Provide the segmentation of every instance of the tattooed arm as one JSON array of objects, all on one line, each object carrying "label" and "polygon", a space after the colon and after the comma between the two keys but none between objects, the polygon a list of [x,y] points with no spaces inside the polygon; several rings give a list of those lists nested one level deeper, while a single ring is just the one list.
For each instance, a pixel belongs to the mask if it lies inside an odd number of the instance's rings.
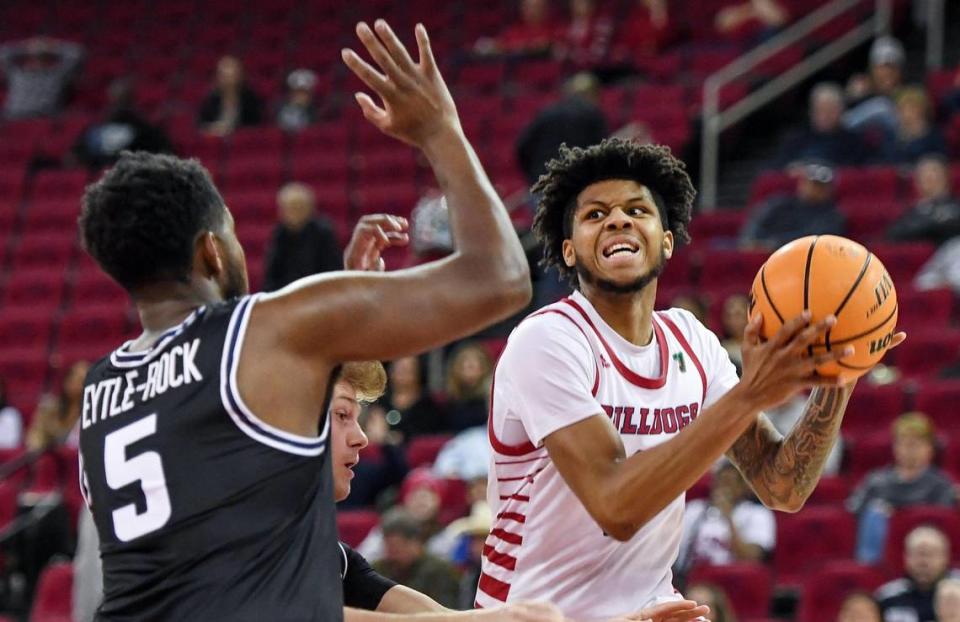
[{"label": "tattooed arm", "polygon": [[818,482],[827,458],[837,438],[843,414],[856,382],[840,387],[818,387],[812,391],[800,420],[786,437],[782,436],[764,415],[760,416],[733,445],[726,455],[738,468],[764,505],[772,509],[796,513],[802,507]]}]

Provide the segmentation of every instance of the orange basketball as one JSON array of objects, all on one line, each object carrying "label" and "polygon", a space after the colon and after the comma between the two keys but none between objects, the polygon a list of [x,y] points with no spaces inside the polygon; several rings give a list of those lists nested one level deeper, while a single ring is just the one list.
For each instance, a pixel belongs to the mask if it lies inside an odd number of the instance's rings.
[{"label": "orange basketball", "polygon": [[897,296],[891,277],[878,258],[861,245],[846,238],[828,235],[802,237],[785,245],[769,257],[756,276],[752,285],[750,317],[759,312],[763,317],[762,335],[767,339],[775,334],[786,321],[809,309],[814,323],[831,314],[836,316],[837,322],[825,336],[824,342],[813,345],[812,355],[849,345],[855,348],[854,354],[841,361],[818,366],[818,373],[825,376],[839,376],[848,381],[865,374],[880,360],[891,342],[898,316]]}]

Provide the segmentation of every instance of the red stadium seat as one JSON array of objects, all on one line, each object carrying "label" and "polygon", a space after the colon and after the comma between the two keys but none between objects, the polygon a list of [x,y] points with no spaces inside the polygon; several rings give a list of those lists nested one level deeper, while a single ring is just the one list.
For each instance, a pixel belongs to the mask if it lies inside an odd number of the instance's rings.
[{"label": "red stadium seat", "polygon": [[38,313],[35,308],[23,308],[18,310],[6,309],[0,317],[0,343],[3,347],[47,349],[51,330],[51,319],[49,315]]},{"label": "red stadium seat", "polygon": [[71,298],[74,304],[81,304],[93,306],[125,306],[128,302],[128,296],[124,289],[104,273],[98,267],[85,264],[84,268],[76,271],[70,292]]},{"label": "red stadium seat", "polygon": [[376,512],[367,510],[342,510],[337,512],[337,524],[340,540],[353,547],[357,547],[374,527],[379,524],[380,518]]},{"label": "red stadium seat", "polygon": [[884,582],[885,576],[880,570],[874,567],[861,565],[851,561],[832,561],[819,568],[817,572],[808,574],[802,586],[797,618],[797,622],[823,622],[834,619],[844,598],[851,592],[860,590],[871,592]]},{"label": "red stadium seat", "polygon": [[513,68],[511,75],[512,80],[519,89],[530,89],[540,91],[554,92],[562,77],[561,64],[552,60],[528,60],[516,63]]},{"label": "red stadium seat", "polygon": [[72,601],[73,567],[70,562],[55,562],[48,565],[42,572],[39,578],[34,601],[30,616],[30,622],[72,622]]},{"label": "red stadium seat", "polygon": [[738,288],[742,291],[749,292],[756,274],[769,255],[768,251],[760,250],[752,251],[729,249],[714,249],[708,248],[702,255],[702,267],[699,279],[700,287],[713,291],[731,288]]},{"label": "red stadium seat", "polygon": [[691,221],[689,231],[694,243],[700,248],[715,238],[727,239],[736,238],[739,234],[741,228],[746,219],[746,210],[722,209],[695,215]]},{"label": "red stadium seat", "polygon": [[27,307],[35,313],[40,313],[41,309],[50,314],[60,305],[64,288],[62,269],[43,267],[30,269],[21,269],[13,271],[2,292],[2,301],[4,310],[13,307]]},{"label": "red stadium seat", "polygon": [[129,321],[126,305],[91,306],[75,307],[64,316],[60,324],[57,340],[58,344],[65,344],[75,348],[84,345],[92,345],[104,350],[110,348],[118,346],[123,339],[129,335]]},{"label": "red stadium seat", "polygon": [[823,475],[809,498],[807,502],[808,506],[824,505],[838,507],[842,506],[845,501],[848,497],[851,491],[850,483],[846,477],[842,476],[829,476]]},{"label": "red stadium seat", "polygon": [[950,379],[934,380],[930,379],[923,382],[918,385],[913,408],[928,415],[935,423],[939,431],[945,431],[955,433],[960,432],[960,417],[958,417],[957,406],[960,402],[960,379]]},{"label": "red stadium seat", "polygon": [[72,199],[79,202],[85,187],[89,181],[88,173],[84,171],[47,170],[38,172],[33,181],[32,201],[37,201],[48,199]]},{"label": "red stadium seat", "polygon": [[876,197],[865,197],[858,196],[840,201],[838,208],[846,220],[846,233],[848,237],[870,246],[868,241],[883,238],[888,227],[901,215],[905,207],[902,201],[886,200]]},{"label": "red stadium seat", "polygon": [[881,260],[893,279],[895,284],[901,287],[905,287],[907,283],[910,283],[921,267],[930,257],[934,253],[934,248],[931,244],[921,243],[877,243],[871,244],[870,250]]},{"label": "red stadium seat", "polygon": [[417,172],[415,154],[411,149],[401,146],[358,154],[352,161],[352,165],[366,184],[376,184],[383,180],[389,180],[397,182],[410,182],[414,180]]},{"label": "red stadium seat", "polygon": [[943,531],[950,541],[953,564],[960,563],[960,515],[955,508],[936,506],[915,506],[898,509],[891,518],[888,529],[885,558],[888,570],[897,576],[901,575],[903,571],[904,540],[911,530],[921,525],[932,525]]},{"label": "red stadium seat", "polygon": [[844,435],[845,448],[847,453],[849,474],[851,481],[858,484],[866,474],[872,470],[888,465],[892,462],[892,448],[891,433],[888,429],[867,433],[859,434],[855,436]]},{"label": "red stadium seat", "polygon": [[48,268],[60,270],[65,269],[76,245],[76,231],[67,232],[49,232],[26,235],[22,236],[14,252],[13,259],[13,265],[16,270],[35,268]]},{"label": "red stadium seat", "polygon": [[846,559],[852,557],[856,535],[856,522],[854,517],[841,506],[809,506],[795,514],[777,512],[777,545],[774,551],[773,564],[778,585],[798,585],[826,561],[836,559]]},{"label": "red stadium seat", "polygon": [[900,283],[897,291],[898,299],[898,327],[906,330],[912,337],[916,329],[928,329],[932,326],[941,325],[945,327],[949,324],[953,315],[954,303],[954,296],[952,290],[944,288],[924,291],[919,291]]},{"label": "red stadium seat", "polygon": [[857,438],[878,431],[887,431],[892,421],[906,410],[906,395],[901,384],[897,383],[879,386],[871,385],[867,383],[859,383],[850,400],[845,413],[843,423],[843,433]]},{"label": "red stadium seat", "polygon": [[442,448],[452,437],[452,435],[444,434],[438,434],[434,435],[428,435],[418,436],[412,439],[407,446],[406,451],[407,462],[410,469],[414,469],[421,466],[427,466],[431,465]]},{"label": "red stadium seat", "polygon": [[688,584],[701,583],[713,584],[722,588],[728,596],[735,614],[739,617],[744,616],[763,616],[769,612],[772,589],[771,571],[767,566],[755,563],[737,563],[721,566],[701,566],[694,568],[688,579]]},{"label": "red stadium seat", "polygon": [[937,327],[935,322],[931,322],[925,329],[913,329],[909,334],[909,338],[893,352],[893,358],[898,369],[907,377],[933,377],[941,369],[957,360],[960,355],[960,331],[948,329],[944,326]]},{"label": "red stadium seat", "polygon": [[751,191],[748,205],[752,207],[775,195],[784,194],[788,194],[794,191],[796,187],[796,181],[785,173],[778,171],[765,171],[756,178],[751,187]]},{"label": "red stadium seat", "polygon": [[892,167],[868,167],[864,168],[842,168],[837,170],[836,192],[839,202],[852,198],[857,198],[877,200],[878,197],[891,202],[898,197],[900,181],[897,169]]}]

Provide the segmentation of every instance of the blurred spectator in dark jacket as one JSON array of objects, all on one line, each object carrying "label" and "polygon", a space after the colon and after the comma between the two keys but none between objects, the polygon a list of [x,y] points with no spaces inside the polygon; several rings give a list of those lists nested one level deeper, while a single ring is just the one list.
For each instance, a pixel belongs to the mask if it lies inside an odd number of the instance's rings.
[{"label": "blurred spectator in dark jacket", "polygon": [[950,569],[950,540],[940,529],[932,525],[920,525],[908,533],[904,542],[904,576],[884,584],[877,589],[875,596],[883,612],[884,620],[888,622],[950,622],[946,618],[936,616],[934,609],[934,597],[939,585],[946,580],[960,579],[960,572]]},{"label": "blurred spectator in dark jacket", "polygon": [[452,564],[427,552],[422,525],[403,508],[394,508],[385,514],[382,525],[385,555],[382,559],[373,563],[374,569],[386,577],[429,596],[444,606],[452,608],[457,606],[459,590],[459,574]]},{"label": "blurred spectator in dark jacket", "polygon": [[79,441],[79,425],[83,396],[83,383],[90,365],[85,361],[78,361],[69,367],[61,383],[59,393],[42,395],[26,435],[25,444],[29,450],[42,450],[62,444],[76,448]]},{"label": "blurred spectator in dark jacket", "polygon": [[843,120],[846,127],[852,130],[878,132],[883,137],[895,134],[897,126],[896,104],[894,99],[902,84],[902,69],[905,59],[903,45],[892,36],[881,36],[873,42],[869,56],[869,75],[857,74],[851,77],[847,86],[848,109]]},{"label": "blurred spectator in dark jacket", "polygon": [[960,203],[951,193],[949,168],[942,156],[926,156],[919,161],[914,172],[914,187],[918,199],[915,205],[899,217],[887,230],[887,238],[896,241],[908,241],[915,240],[931,242],[939,245],[960,234]]},{"label": "blurred spectator in dark jacket", "polygon": [[597,103],[599,84],[596,78],[584,72],[574,76],[564,84],[564,99],[544,108],[521,133],[517,141],[517,159],[529,184],[535,183],[546,170],[546,163],[557,156],[560,145],[565,143],[569,147],[586,147],[600,142],[608,133],[607,121]]},{"label": "blurred spectator in dark jacket", "polygon": [[528,55],[545,54],[550,51],[561,32],[558,25],[552,18],[548,0],[520,0],[519,5],[519,20],[508,26],[495,38],[481,38],[474,44],[474,51],[481,55]]},{"label": "blurred spectator in dark jacket", "polygon": [[821,234],[843,235],[845,228],[844,216],[837,209],[834,198],[834,177],[832,169],[822,164],[806,164],[795,172],[798,179],[795,194],[774,196],[752,212],[741,231],[740,242],[743,247],[776,248],[794,239],[808,235]]},{"label": "blurred spectator in dark jacket", "polygon": [[841,121],[845,107],[842,88],[834,83],[819,83],[812,89],[809,100],[809,126],[801,131],[792,135],[784,142],[779,159],[779,166],[784,167],[808,161],[820,161],[836,166],[851,166],[861,164],[866,158],[866,150],[861,136],[856,132],[843,128]]},{"label": "blurred spectator in dark jacket", "polygon": [[15,407],[8,403],[8,398],[5,380],[0,377],[0,449],[13,449],[19,447],[22,441],[23,433],[23,423],[21,413]]},{"label": "blurred spectator in dark jacket", "polygon": [[289,74],[287,78],[287,91],[284,101],[278,111],[277,116],[277,123],[280,128],[289,132],[297,132],[315,123],[318,116],[318,110],[315,100],[315,93],[317,82],[317,75],[309,69],[297,69]]},{"label": "blurred spectator in dark jacket", "polygon": [[615,63],[633,64],[654,57],[670,43],[676,33],[674,25],[670,20],[667,0],[635,0],[633,7],[627,17],[619,26],[611,52],[611,60]]},{"label": "blurred spectator in dark jacket", "polygon": [[892,425],[893,447],[893,464],[869,472],[847,500],[847,508],[858,516],[857,559],[863,563],[875,563],[880,560],[885,548],[889,515],[898,508],[920,505],[955,506],[957,494],[949,477],[933,464],[936,439],[935,427],[927,416],[918,412],[909,412],[898,417]]},{"label": "blurred spectator in dark jacket", "polygon": [[570,21],[557,43],[556,50],[560,59],[571,64],[574,68],[582,70],[593,70],[607,63],[611,45],[614,25],[610,15],[598,10],[598,4],[592,0],[569,0]]},{"label": "blurred spectator in dark jacket", "polygon": [[882,146],[881,159],[885,162],[895,164],[915,164],[922,156],[934,154],[945,155],[947,150],[945,139],[939,129],[931,124],[929,103],[925,90],[920,87],[913,86],[901,89],[896,98],[898,126],[895,134],[887,137]]},{"label": "blurred spectator in dark jacket", "polygon": [[8,87],[3,113],[9,119],[57,114],[63,102],[64,94],[84,56],[83,47],[77,44],[44,37],[36,37],[27,40],[0,45],[0,69],[5,76]]},{"label": "blurred spectator in dark jacket", "polygon": [[135,109],[133,87],[132,83],[126,79],[117,79],[108,86],[108,106],[103,119],[84,129],[77,138],[67,158],[67,164],[79,163],[93,169],[110,165],[116,161],[121,151],[146,151],[154,153],[172,152],[170,139],[162,129],[150,123]]},{"label": "blurred spectator in dark jacket", "polygon": [[265,261],[264,291],[274,291],[302,277],[324,272],[342,269],[342,256],[333,227],[328,221],[317,216],[315,212],[315,197],[313,191],[305,184],[293,182],[285,185],[278,193],[278,202],[280,219],[274,230]]},{"label": "blurred spectator in dark jacket", "polygon": [[789,10],[778,0],[747,0],[730,3],[720,9],[715,16],[714,21],[715,30],[724,38],[747,43],[757,43],[771,36],[789,22],[790,18]]},{"label": "blurred spectator in dark jacket", "polygon": [[220,136],[228,135],[239,127],[260,125],[263,117],[263,103],[261,97],[246,84],[243,67],[239,59],[232,56],[225,56],[218,61],[214,88],[202,102],[198,117],[199,124],[205,132]]},{"label": "blurred spectator in dark jacket", "polygon": [[951,117],[956,114],[960,114],[960,67],[958,67],[954,76],[952,87],[944,96],[942,103],[944,111],[947,117]]},{"label": "blurred spectator in dark jacket", "polygon": [[455,433],[474,427],[486,426],[488,414],[488,402],[493,366],[487,351],[477,343],[467,342],[458,347],[451,356],[447,370],[446,387],[448,400],[446,406],[450,428]]},{"label": "blurred spectator in dark jacket", "polygon": [[450,430],[445,411],[434,401],[426,387],[426,371],[419,357],[411,356],[395,360],[387,366],[389,379],[387,394],[379,402],[387,412],[386,419],[392,430],[400,433],[405,443],[417,435],[444,433]]}]

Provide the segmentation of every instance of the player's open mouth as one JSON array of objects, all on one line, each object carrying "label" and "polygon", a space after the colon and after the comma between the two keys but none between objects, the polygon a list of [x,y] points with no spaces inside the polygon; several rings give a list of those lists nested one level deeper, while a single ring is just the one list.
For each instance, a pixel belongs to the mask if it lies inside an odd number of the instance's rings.
[{"label": "player's open mouth", "polygon": [[621,254],[636,254],[639,250],[639,246],[635,241],[627,239],[622,238],[612,240],[605,245],[602,250],[602,254],[606,258],[612,257]]}]

